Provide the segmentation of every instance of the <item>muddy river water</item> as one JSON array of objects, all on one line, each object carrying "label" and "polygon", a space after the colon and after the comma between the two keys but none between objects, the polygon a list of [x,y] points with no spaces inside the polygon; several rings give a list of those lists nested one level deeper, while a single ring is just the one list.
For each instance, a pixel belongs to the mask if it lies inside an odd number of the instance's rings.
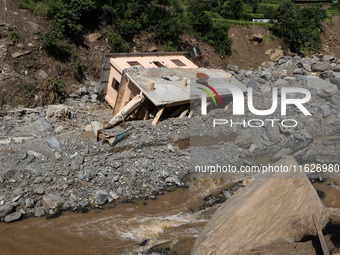
[{"label": "muddy river water", "polygon": [[[179,254],[189,254],[195,240],[207,221],[206,215],[212,214],[217,208],[215,207],[200,212],[199,208],[203,203],[203,198],[212,193],[217,193],[231,185],[232,181],[224,180],[206,180],[197,180],[195,185],[191,184],[189,188],[166,192],[155,200],[136,200],[137,204],[127,203],[119,203],[113,208],[108,207],[103,210],[92,210],[88,213],[66,212],[56,219],[48,220],[44,218],[31,218],[9,224],[0,224],[0,254],[12,255],[65,254],[119,254],[138,251],[168,241],[172,241],[168,244]],[[150,239],[144,248],[137,244],[146,239]]]},{"label": "muddy river water", "polygon": [[[236,181],[213,179],[205,179],[203,180],[196,180],[195,184],[190,184],[188,189],[177,189],[159,196],[157,200],[138,200],[134,203],[118,203],[114,206],[110,205],[104,210],[92,210],[87,213],[66,212],[60,217],[50,220],[43,218],[31,218],[9,224],[0,224],[0,254],[13,255],[30,255],[47,254],[51,255],[68,254],[127,254],[131,252],[137,252],[159,244],[167,242],[168,246],[179,255],[190,254],[194,241],[208,220],[207,217],[217,209],[218,205],[205,210],[198,210],[203,203],[203,198],[210,194],[216,194],[232,185]],[[340,189],[330,185],[326,182],[313,184],[316,188],[323,191],[326,195],[324,201],[325,207],[340,208]],[[137,244],[147,239],[150,239],[143,248]],[[340,223],[340,217],[333,213],[332,218]]]}]

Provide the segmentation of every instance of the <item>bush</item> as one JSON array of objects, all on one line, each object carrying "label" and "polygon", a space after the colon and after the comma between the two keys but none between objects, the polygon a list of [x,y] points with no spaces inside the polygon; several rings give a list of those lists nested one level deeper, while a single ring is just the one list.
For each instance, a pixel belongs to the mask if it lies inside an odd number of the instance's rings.
[{"label": "bush", "polygon": [[18,0],[18,3],[21,8],[23,8],[31,10],[34,14],[52,19],[57,12],[60,11],[63,7],[62,0]]},{"label": "bush", "polygon": [[70,64],[70,66],[73,78],[80,82],[82,82],[84,80],[85,76],[83,70],[83,64],[76,53],[74,52],[72,52],[72,57],[71,55],[72,61]]},{"label": "bush", "polygon": [[164,51],[169,52],[174,52],[178,51],[178,48],[176,44],[171,41],[168,41],[166,48],[165,47]]},{"label": "bush", "polygon": [[333,2],[331,5],[330,9],[332,10],[336,10],[340,11],[340,2],[339,1],[337,2]]},{"label": "bush", "polygon": [[21,37],[15,30],[13,27],[8,27],[8,29],[7,29],[10,34],[11,38],[14,43],[18,43],[20,41]]},{"label": "bush", "polygon": [[264,16],[264,18],[269,19],[275,20],[277,17],[276,18],[276,13],[277,7],[272,6],[268,6],[264,8],[263,7],[262,12]]},{"label": "bush", "polygon": [[60,103],[64,101],[67,95],[66,90],[66,84],[64,80],[57,78],[48,78],[45,83],[43,83],[40,87],[40,103],[41,105],[52,104],[56,104]]},{"label": "bush", "polygon": [[229,28],[227,25],[223,24],[219,23],[221,24],[214,25],[210,32],[207,34],[207,38],[210,40],[212,45],[217,53],[223,56],[227,55],[231,55],[231,51],[232,39],[229,38],[227,33]]},{"label": "bush", "polygon": [[123,52],[128,52],[130,47],[128,43],[123,39],[122,38],[119,34],[115,33],[110,33],[106,35],[108,36],[107,37],[109,42],[112,49],[112,52],[116,53]]},{"label": "bush", "polygon": [[225,18],[232,19],[239,19],[245,15],[246,11],[247,10],[244,10],[245,5],[244,7],[242,0],[231,0],[229,1],[224,3],[222,7],[221,15]]},{"label": "bush", "polygon": [[54,29],[50,29],[45,33],[44,34],[38,33],[38,38],[44,47],[48,55],[55,57],[55,58],[60,60],[65,61],[69,59],[72,51],[70,41],[63,36],[61,32]]},{"label": "bush", "polygon": [[63,61],[73,61],[70,65],[74,77],[80,78],[79,74],[82,67],[78,57],[74,57],[74,48],[80,46],[86,47],[84,43],[84,33],[93,29],[100,20],[102,25],[112,25],[112,32],[108,33],[107,37],[114,52],[124,52],[129,50],[134,36],[138,35],[142,30],[155,33],[155,38],[158,42],[167,44],[167,50],[177,50],[180,44],[179,35],[187,31],[193,31],[203,39],[212,43],[216,50],[222,54],[226,54],[230,51],[229,46],[231,42],[227,35],[227,31],[217,27],[207,13],[208,11],[218,14],[228,11],[227,16],[233,18],[246,17],[246,13],[252,12],[258,8],[260,0],[228,0],[228,9],[223,9],[224,1],[206,0],[194,0],[182,2],[178,0],[129,0],[123,1],[101,0],[17,0],[22,8],[31,9],[34,13],[51,18],[51,26],[47,32],[39,34],[39,38],[49,55]]}]

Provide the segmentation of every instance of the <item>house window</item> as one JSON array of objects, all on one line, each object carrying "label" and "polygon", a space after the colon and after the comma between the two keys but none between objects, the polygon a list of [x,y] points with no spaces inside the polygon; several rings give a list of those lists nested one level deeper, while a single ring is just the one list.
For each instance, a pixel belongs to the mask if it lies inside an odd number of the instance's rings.
[{"label": "house window", "polygon": [[119,82],[114,79],[113,80],[111,87],[115,90],[118,91],[119,87]]},{"label": "house window", "polygon": [[186,66],[183,62],[178,59],[172,59],[171,61],[178,66]]},{"label": "house window", "polygon": [[140,65],[142,65],[137,61],[128,61],[127,63],[131,66]]},{"label": "house window", "polygon": [[164,66],[161,62],[157,61],[153,61],[153,65],[154,64],[159,68],[164,67]]}]

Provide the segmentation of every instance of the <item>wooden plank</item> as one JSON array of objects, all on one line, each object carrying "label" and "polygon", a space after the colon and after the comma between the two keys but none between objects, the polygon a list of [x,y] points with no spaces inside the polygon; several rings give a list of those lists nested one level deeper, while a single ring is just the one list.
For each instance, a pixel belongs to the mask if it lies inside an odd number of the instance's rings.
[{"label": "wooden plank", "polygon": [[149,112],[148,108],[145,112],[145,114],[143,118],[143,120],[147,120],[149,117]]},{"label": "wooden plank", "polygon": [[183,105],[190,104],[190,100],[186,101],[182,101],[180,102],[170,103],[166,104],[166,107],[169,107]]},{"label": "wooden plank", "polygon": [[187,114],[189,111],[189,109],[184,110],[180,115],[179,118],[184,118]]},{"label": "wooden plank", "polygon": [[115,126],[121,122],[125,120],[125,118],[129,116],[136,108],[140,106],[144,100],[145,99],[142,95],[142,98],[140,98],[140,95],[136,95],[128,104],[111,119],[108,126],[105,127],[106,130]]},{"label": "wooden plank", "polygon": [[124,112],[127,113],[128,110],[139,100],[140,100],[140,98],[139,94],[137,95],[123,107],[124,108],[120,110],[116,115],[121,115],[123,112],[123,115],[125,115]]},{"label": "wooden plank", "polygon": [[323,252],[324,255],[329,255],[330,253],[329,251],[324,237],[322,231],[317,224],[316,220],[314,215],[311,217],[313,218],[314,224],[316,228],[318,236]]},{"label": "wooden plank", "polygon": [[121,109],[122,108],[121,106],[124,94],[125,88],[126,88],[129,81],[124,74],[120,84],[118,92],[118,95],[115,103],[114,110],[114,114],[118,113]]},{"label": "wooden plank", "polygon": [[152,120],[152,125],[156,125],[158,122],[164,110],[164,108],[161,108],[157,113],[153,121]]},{"label": "wooden plank", "polygon": [[231,105],[232,105],[233,101],[231,101],[228,103],[229,104],[225,106],[224,110],[227,111]]},{"label": "wooden plank", "polygon": [[134,86],[132,82],[129,80],[127,85],[124,91],[123,98],[122,96],[122,100],[119,110],[120,112],[130,100],[131,95],[132,91],[131,92],[131,87]]},{"label": "wooden plank", "polygon": [[188,116],[188,118],[191,118],[193,116],[194,110],[191,110]]}]

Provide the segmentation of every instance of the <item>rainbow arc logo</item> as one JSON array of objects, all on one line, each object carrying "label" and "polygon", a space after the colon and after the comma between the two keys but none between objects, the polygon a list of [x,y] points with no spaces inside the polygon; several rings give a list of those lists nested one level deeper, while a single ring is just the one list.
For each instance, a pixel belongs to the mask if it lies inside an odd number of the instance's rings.
[{"label": "rainbow arc logo", "polygon": [[209,89],[216,95],[218,99],[221,106],[222,106],[222,102],[220,97],[216,90],[210,85],[209,85],[207,81],[209,78],[210,77],[206,74],[202,73],[197,73],[196,76],[198,78],[197,83],[199,83],[201,85],[205,86],[206,88],[197,87],[199,89],[207,93],[212,99],[216,107],[217,105],[217,103],[215,98],[212,93],[208,90]]}]

